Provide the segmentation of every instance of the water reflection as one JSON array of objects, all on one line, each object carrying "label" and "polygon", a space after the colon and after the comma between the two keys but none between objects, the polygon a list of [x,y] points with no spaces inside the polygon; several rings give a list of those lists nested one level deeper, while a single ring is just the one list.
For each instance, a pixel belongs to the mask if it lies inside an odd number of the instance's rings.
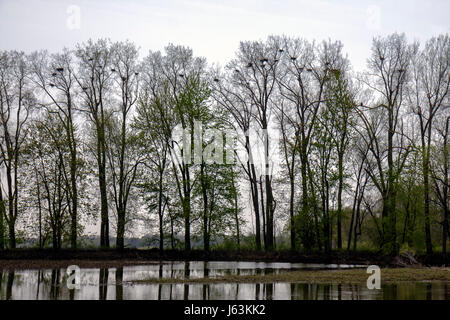
[{"label": "water reflection", "polygon": [[123,300],[123,287],[122,283],[123,279],[123,267],[117,267],[115,273],[115,286],[116,300]]},{"label": "water reflection", "polygon": [[219,300],[223,299],[256,300],[280,299],[285,300],[353,300],[380,299],[389,300],[402,299],[406,300],[411,299],[429,300],[440,299],[450,300],[449,284],[445,282],[426,282],[391,284],[382,284],[382,290],[368,290],[365,285],[345,284],[264,283],[210,283],[178,284],[162,283],[134,284],[127,281],[148,278],[193,278],[229,275],[270,274],[292,270],[318,268],[348,268],[353,266],[286,264],[281,263],[224,262],[162,262],[157,264],[108,268],[81,268],[81,289],[69,290],[67,286],[68,276],[65,269],[0,271],[0,300],[57,300],[105,300],[109,299],[124,300],[132,299],[159,300]]},{"label": "water reflection", "polygon": [[108,282],[109,270],[106,268],[100,268],[99,275],[99,281],[98,285],[99,289],[99,300],[106,300],[107,296],[108,288]]},{"label": "water reflection", "polygon": [[59,296],[60,288],[60,269],[56,269],[51,271],[51,278],[50,295],[50,299],[53,300],[57,300]]},{"label": "water reflection", "polygon": [[15,274],[15,272],[13,271],[9,271],[11,272],[8,272],[7,282],[6,293],[6,300],[11,300],[12,294],[12,288],[14,280]]}]

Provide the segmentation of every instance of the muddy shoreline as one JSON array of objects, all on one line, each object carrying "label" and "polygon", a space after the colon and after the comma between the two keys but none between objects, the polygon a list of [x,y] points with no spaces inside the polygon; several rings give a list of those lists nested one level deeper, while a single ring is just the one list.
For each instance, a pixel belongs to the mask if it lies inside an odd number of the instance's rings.
[{"label": "muddy shoreline", "polygon": [[112,267],[130,265],[159,263],[159,261],[245,261],[268,262],[314,263],[335,264],[352,264],[369,265],[374,264],[384,267],[401,267],[413,265],[418,266],[441,266],[448,265],[449,257],[444,257],[440,254],[417,256],[413,257],[409,256],[384,256],[374,252],[357,251],[359,252],[334,251],[328,254],[320,253],[306,253],[290,251],[278,251],[270,252],[241,250],[237,251],[216,250],[208,252],[201,250],[184,251],[180,250],[166,250],[161,252],[155,249],[146,250],[138,249],[127,249],[120,251],[113,249],[65,249],[57,251],[50,249],[17,249],[0,251],[0,269],[42,268],[59,266],[64,267],[73,264],[85,267]]},{"label": "muddy shoreline", "polygon": [[[213,277],[193,278],[152,278],[133,280],[128,281],[129,283],[140,284],[162,283],[179,284],[193,284],[198,283],[202,284],[209,283],[274,283],[278,282],[299,283],[342,283],[346,284],[357,283],[366,283],[368,276],[366,270],[356,269],[346,270],[334,270],[331,272],[328,270],[322,270],[314,271],[310,270],[294,271],[288,271],[275,274],[235,275],[229,275]],[[382,280],[386,283],[411,282],[421,282],[440,281],[450,283],[450,268],[427,268],[385,268],[381,269]]]}]

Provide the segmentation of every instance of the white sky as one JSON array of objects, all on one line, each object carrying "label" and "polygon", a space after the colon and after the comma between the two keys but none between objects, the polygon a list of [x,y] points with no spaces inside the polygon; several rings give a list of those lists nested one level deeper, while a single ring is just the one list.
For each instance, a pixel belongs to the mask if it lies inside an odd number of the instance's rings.
[{"label": "white sky", "polygon": [[[21,50],[28,52],[39,49],[47,49],[52,52],[60,51],[64,46],[73,48],[76,43],[92,38],[108,37],[113,40],[122,40],[129,39],[137,44],[141,49],[141,54],[145,55],[150,50],[162,50],[169,42],[190,46],[196,55],[205,56],[210,63],[217,62],[223,65],[232,58],[241,40],[256,40],[263,39],[272,34],[283,34],[319,40],[330,38],[342,41],[352,63],[356,71],[364,68],[366,59],[370,55],[371,37],[396,32],[405,32],[411,41],[417,39],[422,42],[433,35],[450,31],[450,1],[446,0],[423,1],[413,0],[390,1],[324,0],[315,1],[291,0],[209,1],[201,0],[187,1],[99,0],[95,1],[79,0],[0,0],[0,50],[9,49]],[[71,11],[72,6],[76,6],[75,11]],[[79,7],[79,20],[76,13]]]}]

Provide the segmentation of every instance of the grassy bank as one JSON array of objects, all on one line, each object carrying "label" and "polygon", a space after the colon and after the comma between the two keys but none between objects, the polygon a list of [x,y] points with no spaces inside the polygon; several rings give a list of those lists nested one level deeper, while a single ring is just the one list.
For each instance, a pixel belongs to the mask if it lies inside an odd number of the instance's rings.
[{"label": "grassy bank", "polygon": [[167,250],[161,251],[154,249],[145,250],[137,249],[127,249],[120,251],[113,249],[79,249],[75,250],[67,249],[56,251],[49,249],[16,249],[14,250],[0,250],[0,267],[5,266],[20,268],[26,267],[31,265],[37,267],[66,266],[72,264],[77,264],[81,266],[106,267],[145,263],[151,263],[157,261],[240,261],[273,262],[312,263],[337,264],[349,264],[368,265],[373,264],[385,267],[392,267],[413,265],[434,266],[444,266],[449,259],[439,254],[415,256],[413,260],[404,256],[385,256],[375,251],[358,251],[354,252],[340,251],[334,251],[327,254],[320,252],[280,251],[273,251],[269,252],[248,250],[215,250],[208,252],[201,250]]},{"label": "grassy bank", "polygon": [[[215,277],[188,279],[183,279],[179,278],[175,279],[167,278],[168,279],[152,278],[128,281],[132,283],[222,283],[270,283],[279,282],[302,283],[365,283],[370,275],[366,273],[366,269],[351,269],[349,270],[341,270],[331,271],[327,270],[313,271],[290,271],[277,274],[255,275],[230,275]],[[450,268],[385,268],[381,270],[381,280],[383,283],[388,282],[410,282],[433,281],[446,281],[450,282]]]}]

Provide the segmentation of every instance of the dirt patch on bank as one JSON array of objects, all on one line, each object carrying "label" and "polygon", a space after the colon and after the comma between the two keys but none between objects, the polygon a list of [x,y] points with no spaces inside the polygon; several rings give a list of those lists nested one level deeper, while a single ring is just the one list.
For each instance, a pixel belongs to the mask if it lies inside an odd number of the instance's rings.
[{"label": "dirt patch on bank", "polygon": [[[281,272],[277,274],[253,275],[231,275],[203,278],[192,278],[188,279],[178,278],[166,278],[162,279],[158,278],[139,279],[128,281],[127,282],[138,284],[151,283],[252,283],[273,283],[278,282],[301,283],[331,283],[335,284],[344,283],[365,283],[369,275],[365,269],[353,269],[349,270],[336,270],[332,271],[328,270],[310,271],[293,271]],[[450,268],[386,268],[381,270],[381,280],[383,283],[390,282],[412,282],[435,281],[443,281],[450,282]]]}]

